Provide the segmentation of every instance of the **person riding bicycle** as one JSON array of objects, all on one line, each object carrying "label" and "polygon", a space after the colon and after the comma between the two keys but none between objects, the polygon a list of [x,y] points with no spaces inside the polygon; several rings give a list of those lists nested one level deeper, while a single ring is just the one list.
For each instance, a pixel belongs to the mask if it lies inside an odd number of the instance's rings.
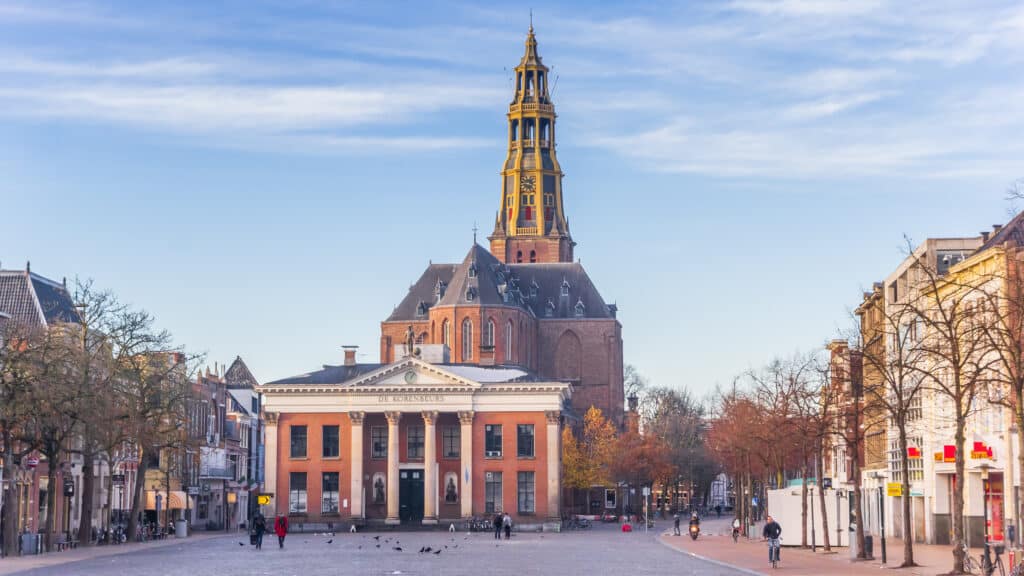
[{"label": "person riding bicycle", "polygon": [[[776,522],[771,515],[768,514],[766,523],[763,529],[763,536],[766,540],[775,541],[780,537],[782,529],[779,523]],[[780,550],[776,550],[776,560],[780,559]],[[772,547],[769,545],[769,560],[771,561]]]},{"label": "person riding bicycle", "polygon": [[691,516],[689,523],[690,526],[698,526],[698,528],[700,524],[700,520],[699,517],[695,511]]}]

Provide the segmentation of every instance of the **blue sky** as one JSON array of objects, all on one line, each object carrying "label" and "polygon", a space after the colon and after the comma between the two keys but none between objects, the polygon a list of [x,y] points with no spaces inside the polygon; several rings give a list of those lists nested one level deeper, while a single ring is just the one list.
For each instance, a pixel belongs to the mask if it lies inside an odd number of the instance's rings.
[{"label": "blue sky", "polygon": [[[151,312],[184,344],[226,364],[240,353],[262,381],[341,361],[341,344],[359,344],[362,361],[377,361],[380,324],[429,262],[456,261],[469,250],[474,222],[489,233],[497,207],[510,74],[521,55],[530,12],[524,4],[237,1],[224,3],[0,2],[0,263],[54,277],[86,276]],[[1024,6],[1011,2],[737,0],[706,3],[546,3],[533,9],[540,54],[553,70],[566,206],[579,257],[608,301],[619,303],[627,359],[658,384],[707,390],[772,357],[818,347],[846,326],[862,291],[897,265],[905,237],[969,235],[1008,219],[1007,185],[1024,176]]]}]

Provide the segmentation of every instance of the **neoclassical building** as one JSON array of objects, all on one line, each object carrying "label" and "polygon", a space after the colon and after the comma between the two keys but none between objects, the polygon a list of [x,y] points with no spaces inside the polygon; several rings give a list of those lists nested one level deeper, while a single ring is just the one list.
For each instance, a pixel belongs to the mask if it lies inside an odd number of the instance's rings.
[{"label": "neoclassical building", "polygon": [[531,26],[523,58],[515,70],[515,88],[508,112],[508,148],[502,171],[500,203],[488,250],[474,242],[459,264],[430,264],[381,326],[380,364],[358,364],[353,349],[346,350],[345,362],[259,386],[266,416],[266,492],[273,498],[265,513],[291,514],[297,523],[436,523],[509,511],[519,525],[558,523],[561,506],[561,429],[577,421],[590,406],[599,406],[614,422],[621,422],[624,408],[621,328],[615,305],[606,303],[579,262],[573,262],[574,247],[563,203],[562,174],[555,152],[555,111],[549,95],[548,68],[542,63]]}]

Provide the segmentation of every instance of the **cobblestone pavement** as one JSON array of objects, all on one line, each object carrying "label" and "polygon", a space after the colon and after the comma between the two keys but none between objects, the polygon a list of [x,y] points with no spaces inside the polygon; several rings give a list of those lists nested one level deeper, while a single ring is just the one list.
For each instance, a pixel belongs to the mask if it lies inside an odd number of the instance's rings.
[{"label": "cobblestone pavement", "polygon": [[[293,534],[288,537],[284,550],[279,550],[273,534],[264,539],[264,550],[257,551],[241,536],[212,538],[19,572],[21,576],[123,576],[141,574],[176,576],[234,575],[243,576],[335,575],[340,574],[379,575],[478,575],[485,576],[550,574],[559,575],[646,575],[735,576],[743,573],[682,554],[658,542],[658,532],[624,534],[609,524],[585,531],[556,534],[527,533],[514,535],[511,540],[495,541],[491,534],[431,532],[345,534],[333,535]],[[431,547],[431,552],[418,552],[423,547]]]}]

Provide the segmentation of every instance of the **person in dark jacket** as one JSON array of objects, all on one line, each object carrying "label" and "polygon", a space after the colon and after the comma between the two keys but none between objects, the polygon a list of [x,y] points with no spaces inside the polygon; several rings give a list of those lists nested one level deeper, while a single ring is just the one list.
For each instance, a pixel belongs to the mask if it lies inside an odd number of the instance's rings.
[{"label": "person in dark jacket", "polygon": [[279,515],[275,521],[275,532],[279,541],[279,548],[283,549],[283,545],[288,531],[289,525],[287,516],[283,515]]},{"label": "person in dark jacket", "polygon": [[[771,515],[766,516],[766,523],[763,529],[763,537],[767,540],[774,540],[779,538],[782,530],[780,525],[775,521]],[[781,549],[776,557],[779,559]],[[771,547],[769,547],[769,554],[771,554]],[[768,560],[772,560],[770,556]]]},{"label": "person in dark jacket", "polygon": [[493,523],[495,539],[500,539],[503,525],[503,515],[499,512],[494,516]]},{"label": "person in dark jacket", "polygon": [[266,530],[266,522],[264,517],[262,514],[258,514],[254,520],[253,529],[255,537],[255,546],[256,550],[262,550],[262,542],[263,536]]}]

